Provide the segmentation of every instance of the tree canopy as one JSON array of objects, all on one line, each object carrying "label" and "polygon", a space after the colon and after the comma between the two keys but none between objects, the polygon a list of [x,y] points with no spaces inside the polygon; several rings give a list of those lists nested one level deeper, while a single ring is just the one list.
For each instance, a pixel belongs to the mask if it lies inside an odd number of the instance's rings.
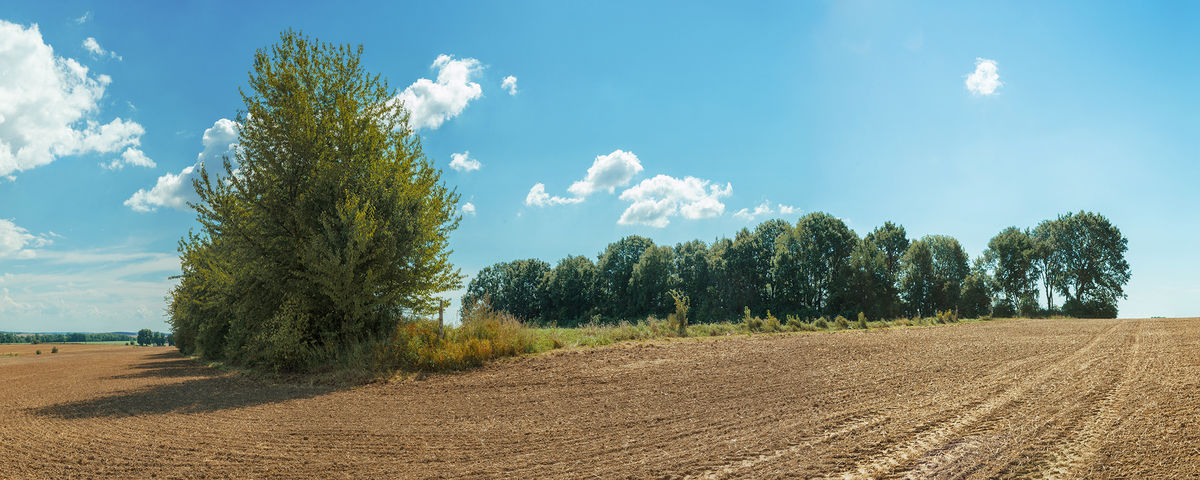
[{"label": "tree canopy", "polygon": [[[544,268],[539,288],[529,293],[544,305],[541,316],[518,315],[525,320],[567,326],[590,321],[621,321],[668,313],[671,300],[668,291],[676,289],[691,299],[690,317],[699,322],[730,320],[742,316],[746,308],[757,314],[791,315],[810,318],[841,315],[852,318],[860,312],[870,319],[896,318],[902,315],[931,316],[938,312],[956,311],[965,316],[1055,315],[1116,316],[1116,303],[1130,274],[1124,258],[1125,238],[1101,215],[1083,212],[1043,222],[1032,230],[1008,227],[991,239],[986,250],[972,261],[958,240],[948,235],[929,235],[910,241],[904,227],[889,221],[860,238],[837,217],[819,212],[802,216],[795,225],[777,219],[739,230],[732,239],[720,237],[710,244],[697,240],[661,247],[646,237],[630,236],[608,245],[594,265],[587,257],[566,257],[552,270]],[[464,303],[491,295],[494,307],[525,313],[524,304],[508,307],[508,284],[533,285],[532,280],[516,281],[517,271],[504,262],[483,269],[470,283]],[[1037,305],[1039,281],[1049,286],[1046,309]],[[1053,291],[1068,299],[1061,311],[1053,306]]]},{"label": "tree canopy", "polygon": [[327,44],[287,30],[276,45],[256,51],[247,89],[240,92],[246,109],[238,113],[239,141],[234,158],[225,158],[222,165],[202,165],[195,186],[199,199],[194,205],[201,232],[188,234],[180,243],[183,275],[171,298],[170,319],[181,350],[240,364],[262,364],[285,370],[303,370],[355,350],[350,346],[386,337],[406,313],[431,311],[436,293],[458,287],[462,277],[449,261],[448,235],[458,224],[456,206],[459,196],[442,182],[441,173],[423,153],[409,122],[409,115],[385,80],[363,70],[362,47]]}]

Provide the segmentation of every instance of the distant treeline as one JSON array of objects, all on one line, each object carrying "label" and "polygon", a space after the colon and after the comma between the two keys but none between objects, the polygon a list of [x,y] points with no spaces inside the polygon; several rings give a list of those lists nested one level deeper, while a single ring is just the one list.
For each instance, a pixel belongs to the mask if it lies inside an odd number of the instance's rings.
[{"label": "distant treeline", "polygon": [[[464,312],[481,300],[528,322],[566,326],[668,315],[673,307],[669,292],[676,289],[691,298],[692,318],[703,323],[739,318],[747,308],[757,316],[769,310],[777,316],[793,315],[804,318],[865,315],[873,320],[912,316],[923,317],[950,309],[965,317],[1064,315],[1083,317],[1114,317],[1130,273],[1125,257],[1127,239],[1102,215],[1083,211],[1048,220],[1031,229],[1007,228],[993,238],[984,253],[972,262],[956,238],[933,234],[910,241],[903,226],[887,222],[861,238],[841,220],[824,212],[805,215],[794,225],[782,220],[770,220],[709,244],[699,240],[663,247],[642,236],[629,236],[609,245],[595,260],[582,256],[569,256],[553,266],[536,258],[499,263],[481,270],[469,284],[463,300]],[[1039,292],[1045,295],[1045,307],[1039,306]],[[1059,307],[1055,303],[1055,293],[1065,300]]]},{"label": "distant treeline", "polygon": [[121,341],[125,342],[133,340],[133,337],[125,334],[117,333],[87,333],[39,334],[26,334],[4,333],[0,332],[0,344],[13,343],[67,343]]}]

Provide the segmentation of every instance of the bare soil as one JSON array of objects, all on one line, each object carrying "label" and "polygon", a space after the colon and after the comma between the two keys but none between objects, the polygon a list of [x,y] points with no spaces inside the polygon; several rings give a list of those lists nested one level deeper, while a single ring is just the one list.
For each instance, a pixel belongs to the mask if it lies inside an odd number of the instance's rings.
[{"label": "bare soil", "polygon": [[496,362],[480,370],[350,388],[271,383],[213,370],[179,355],[174,349],[99,345],[62,345],[58,354],[49,354],[50,345],[1,345],[0,356],[0,478],[279,478],[683,478],[1185,478],[1200,471],[1200,319],[1014,320],[927,328],[669,341],[567,351]]}]

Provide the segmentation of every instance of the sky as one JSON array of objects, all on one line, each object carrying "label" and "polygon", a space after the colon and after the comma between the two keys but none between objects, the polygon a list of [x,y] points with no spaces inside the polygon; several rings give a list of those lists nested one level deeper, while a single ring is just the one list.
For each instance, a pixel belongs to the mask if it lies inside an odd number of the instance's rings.
[{"label": "sky", "polygon": [[1200,4],[1193,2],[378,2],[5,2],[0,11],[0,331],[167,331],[166,298],[179,270],[176,242],[197,225],[189,209],[191,175],[200,161],[216,161],[236,147],[240,101],[255,50],[272,45],[288,27],[327,42],[363,45],[365,68],[384,77],[411,111],[425,152],[461,196],[462,225],[451,235],[452,261],[468,276],[493,263],[532,257],[554,263],[567,255],[597,256],[609,242],[637,233],[662,244],[727,237],[772,217],[794,221],[804,214],[823,210],[841,218],[861,236],[888,220],[904,225],[910,237],[951,234],[975,257],[1006,226],[1030,227],[1069,211],[1089,210],[1106,215],[1128,238],[1132,276],[1119,307],[1122,317],[1200,315],[1200,254],[1190,241],[1200,235],[1200,197],[1196,196],[1200,151]]}]

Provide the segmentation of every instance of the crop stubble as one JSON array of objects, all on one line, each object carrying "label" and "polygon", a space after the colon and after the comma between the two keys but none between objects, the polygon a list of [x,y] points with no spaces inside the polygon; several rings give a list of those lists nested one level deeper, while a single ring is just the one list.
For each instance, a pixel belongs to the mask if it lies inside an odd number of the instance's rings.
[{"label": "crop stubble", "polygon": [[228,477],[422,478],[665,477],[718,478],[1181,478],[1200,471],[1200,355],[1200,319],[1143,320],[1014,320],[931,328],[673,341],[567,351],[497,362],[479,370],[347,389],[257,381],[204,368],[169,349],[74,344],[51,356],[45,346],[0,346],[0,353],[21,353],[0,361],[0,478],[91,477],[223,478]]}]

